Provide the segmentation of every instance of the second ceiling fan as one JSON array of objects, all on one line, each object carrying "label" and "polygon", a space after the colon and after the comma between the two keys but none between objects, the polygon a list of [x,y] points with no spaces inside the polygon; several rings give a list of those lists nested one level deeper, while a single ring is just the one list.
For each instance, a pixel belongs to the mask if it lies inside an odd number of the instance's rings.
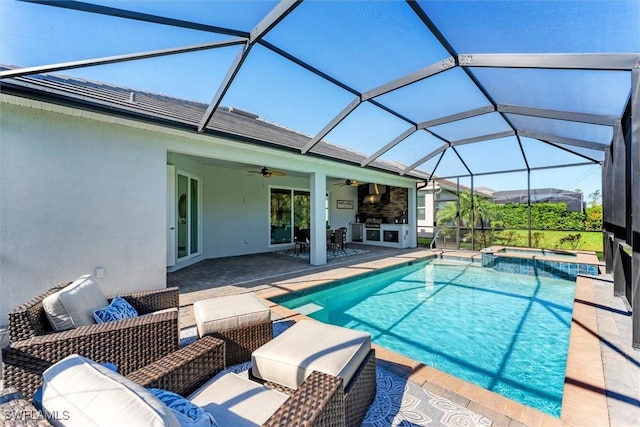
[{"label": "second ceiling fan", "polygon": [[353,180],[347,179],[343,182],[342,182],[334,184],[334,185],[343,186],[357,186],[361,184],[361,182]]},{"label": "second ceiling fan", "polygon": [[265,178],[269,178],[272,176],[286,176],[286,173],[281,171],[273,170],[266,167],[264,167],[259,171],[249,171],[250,174],[260,174]]}]

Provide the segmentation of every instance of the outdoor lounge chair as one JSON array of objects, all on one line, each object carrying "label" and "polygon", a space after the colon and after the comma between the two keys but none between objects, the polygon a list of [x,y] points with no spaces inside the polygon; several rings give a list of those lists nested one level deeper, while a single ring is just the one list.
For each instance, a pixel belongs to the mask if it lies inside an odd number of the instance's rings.
[{"label": "outdoor lounge chair", "polygon": [[[111,362],[118,366],[119,370],[126,375],[178,349],[179,345],[179,328],[178,317],[179,295],[178,288],[167,288],[118,295],[131,304],[139,312],[139,317],[84,326],[60,332],[55,332],[45,313],[42,300],[70,284],[66,283],[53,288],[10,312],[8,329],[10,341],[10,345],[3,349],[2,365],[4,387],[15,387],[29,400],[42,382],[42,374],[48,367],[71,354],[79,354],[98,362]],[[111,302],[113,296],[106,299]]]},{"label": "outdoor lounge chair", "polygon": [[[344,415],[341,379],[315,371],[295,392],[288,396],[260,385],[238,375],[224,371],[224,341],[208,336],[128,375],[126,379],[117,373],[109,372],[90,361],[74,356],[65,359],[45,373],[47,380],[42,402],[44,413],[59,417],[56,421],[61,425],[89,420],[95,425],[114,424],[129,425],[144,418],[165,425],[174,425],[182,416],[149,395],[148,387],[176,393],[198,404],[202,409],[215,418],[218,425],[311,426],[344,426]],[[31,409],[32,413],[41,414],[13,390],[6,390],[7,398],[12,399],[16,407]],[[84,383],[66,382],[66,378],[73,377],[74,373],[87,379]],[[101,388],[93,389],[92,384],[109,384],[107,393]],[[26,412],[6,412],[19,415]],[[45,389],[52,384],[51,390]],[[70,408],[66,414],[64,408]]]},{"label": "outdoor lounge chair", "polygon": [[370,334],[309,319],[299,321],[269,342],[252,352],[252,367],[250,373],[251,378],[270,387],[290,393],[297,389],[309,374],[317,370],[342,379],[344,384],[341,388],[341,395],[344,399],[345,425],[349,427],[360,426],[376,394],[376,372],[375,351],[371,346]]}]

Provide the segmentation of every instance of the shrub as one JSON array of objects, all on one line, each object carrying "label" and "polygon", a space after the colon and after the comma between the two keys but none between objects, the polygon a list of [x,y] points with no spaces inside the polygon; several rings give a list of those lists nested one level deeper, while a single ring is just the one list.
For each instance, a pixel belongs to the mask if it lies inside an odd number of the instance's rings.
[{"label": "shrub", "polygon": [[560,239],[559,241],[561,245],[565,244],[569,244],[572,249],[577,249],[581,246],[582,236],[579,232],[578,234],[570,234],[561,238]]},{"label": "shrub", "polygon": [[[531,205],[531,228],[541,230],[584,230],[585,226],[585,215],[581,212],[568,212],[565,203],[537,203]],[[528,206],[525,204],[507,204],[496,206],[505,229],[528,229]]]},{"label": "shrub", "polygon": [[586,209],[585,222],[585,231],[601,231],[603,218],[602,211],[602,205],[596,205],[590,207]]},{"label": "shrub", "polygon": [[544,241],[544,233],[537,232],[533,232],[535,233],[532,233],[532,246],[538,248],[543,247]]}]

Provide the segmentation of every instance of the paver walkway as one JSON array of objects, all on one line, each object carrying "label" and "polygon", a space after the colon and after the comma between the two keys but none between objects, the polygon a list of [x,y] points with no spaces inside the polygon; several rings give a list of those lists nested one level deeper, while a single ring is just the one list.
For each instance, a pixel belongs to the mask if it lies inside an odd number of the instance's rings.
[{"label": "paver walkway", "polygon": [[[587,293],[593,295],[593,301],[576,301],[583,306],[593,309],[593,330],[585,328],[586,336],[596,343],[595,354],[584,354],[584,348],[569,351],[580,352],[581,360],[602,359],[603,389],[584,385],[577,381],[572,386],[602,399],[605,413],[591,416],[593,409],[588,402],[572,402],[570,416],[565,416],[563,407],[563,420],[553,418],[406,358],[385,349],[377,348],[377,360],[388,370],[407,377],[427,390],[449,399],[491,419],[494,426],[601,425],[606,424],[607,414],[611,427],[625,427],[640,426],[640,352],[631,348],[631,317],[621,298],[613,296],[612,285],[605,280],[584,279]],[[350,256],[330,259],[326,266],[310,266],[307,260],[270,253],[207,260],[168,275],[168,286],[179,286],[181,294],[181,323],[183,327],[194,325],[191,309],[193,302],[200,299],[247,292],[255,292],[263,296],[283,288],[303,287],[418,258],[428,255],[431,251],[420,249],[399,250],[358,245],[353,245],[368,252]],[[293,315],[278,305],[273,313],[280,318]],[[581,378],[592,366],[577,366],[576,375]]]}]

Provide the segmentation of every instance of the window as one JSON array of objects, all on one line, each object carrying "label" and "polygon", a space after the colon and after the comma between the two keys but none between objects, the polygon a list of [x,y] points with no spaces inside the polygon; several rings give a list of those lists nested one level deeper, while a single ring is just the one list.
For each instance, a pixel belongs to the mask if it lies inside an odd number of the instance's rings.
[{"label": "window", "polygon": [[417,197],[417,218],[419,221],[422,220],[426,220],[426,206],[425,195],[423,194],[418,194]]},{"label": "window", "polygon": [[327,226],[328,229],[331,223],[330,220],[330,197],[328,193],[326,194],[325,195],[325,222]]},{"label": "window", "polygon": [[295,190],[291,189],[271,188],[270,193],[270,199],[271,203],[270,212],[270,240],[271,244],[283,244],[292,243],[294,237],[302,233],[309,235],[310,223],[310,193],[306,191]]}]

